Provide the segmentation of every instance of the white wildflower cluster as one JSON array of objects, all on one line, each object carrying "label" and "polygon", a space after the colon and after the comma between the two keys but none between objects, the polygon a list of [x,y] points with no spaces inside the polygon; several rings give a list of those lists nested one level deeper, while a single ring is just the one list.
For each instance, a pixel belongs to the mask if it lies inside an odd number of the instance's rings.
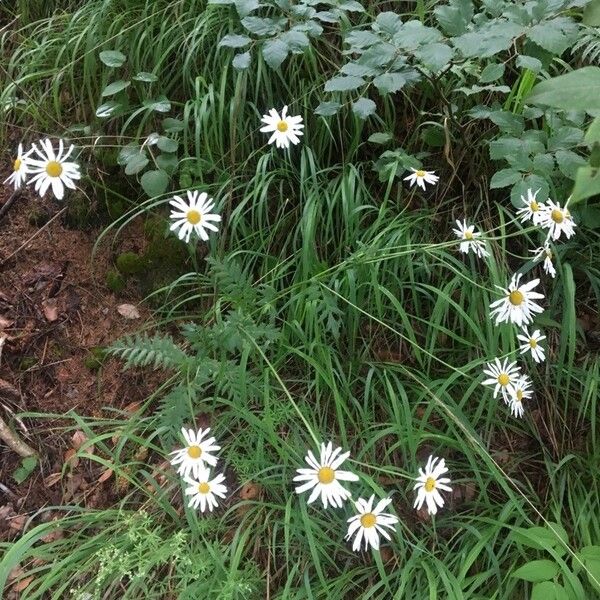
[{"label": "white wildflower cluster", "polygon": [[13,162],[13,170],[11,174],[4,182],[14,187],[15,191],[27,185],[34,184],[35,191],[39,193],[40,197],[44,197],[50,188],[55,198],[59,200],[63,199],[66,187],[70,189],[76,189],[75,181],[82,177],[77,163],[67,160],[73,152],[74,146],[70,145],[66,152],[63,140],[59,140],[57,151],[49,139],[38,141],[39,147],[34,142],[29,150],[24,151],[22,143],[18,145],[16,156]]},{"label": "white wildflower cluster", "polygon": [[[353,497],[345,485],[359,481],[359,476],[349,471],[342,470],[341,466],[350,456],[350,452],[343,452],[341,447],[334,447],[332,442],[321,443],[318,459],[309,449],[305,458],[308,468],[299,468],[293,480],[298,484],[295,490],[298,495],[310,491],[307,503],[311,504],[319,498],[324,509],[342,507],[345,502]],[[380,544],[380,536],[390,541],[389,530],[393,531],[398,521],[398,517],[384,511],[392,502],[391,498],[376,499],[374,494],[367,499],[360,497],[353,502],[355,514],[347,519],[348,527],[345,540],[353,539],[352,547],[353,551],[359,551],[364,543],[364,549],[372,548],[378,551]],[[430,456],[424,471],[420,468],[414,489],[418,491],[414,507],[418,510],[426,503],[428,512],[434,514],[445,504],[439,490],[451,491],[449,478],[440,477],[448,471],[443,460]]]},{"label": "white wildflower cluster", "polygon": [[[506,288],[499,287],[502,297],[490,304],[490,318],[494,320],[495,324],[510,323],[517,325],[521,330],[517,335],[520,354],[529,353],[536,363],[542,363],[546,358],[544,346],[540,343],[546,338],[539,329],[528,329],[536,316],[545,310],[538,303],[545,295],[534,290],[540,283],[540,279],[536,278],[526,282],[522,281],[523,273],[516,273],[511,278]],[[575,224],[567,208],[550,200],[546,204],[537,200],[538,191],[528,190],[526,196],[521,197],[522,207],[517,210],[517,215],[523,223],[529,221],[534,225],[547,231],[546,239],[542,247],[532,251],[536,261],[544,258],[544,271],[554,278],[556,273],[552,260],[553,256],[549,245],[551,240],[557,241],[563,233],[568,238],[574,235]],[[512,415],[522,417],[524,413],[524,400],[529,400],[533,394],[531,378],[522,372],[516,361],[495,358],[493,362],[488,363],[483,371],[487,378],[483,380],[482,385],[493,386],[494,399],[500,394],[509,407]]]},{"label": "white wildflower cluster", "polygon": [[190,496],[188,507],[193,508],[199,508],[201,512],[211,511],[218,506],[217,498],[224,498],[227,492],[227,488],[223,483],[226,477],[221,473],[215,474],[211,473],[211,468],[217,465],[218,458],[214,453],[222,448],[216,444],[216,437],[207,437],[211,428],[197,430],[181,428],[181,432],[186,443],[185,447],[172,452],[171,464],[177,467],[177,471],[187,485],[184,491],[186,496]]}]

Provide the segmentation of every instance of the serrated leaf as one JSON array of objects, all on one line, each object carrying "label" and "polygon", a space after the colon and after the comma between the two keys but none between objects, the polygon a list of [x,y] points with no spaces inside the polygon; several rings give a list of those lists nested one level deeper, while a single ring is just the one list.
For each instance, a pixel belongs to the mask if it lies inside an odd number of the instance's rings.
[{"label": "serrated leaf", "polygon": [[164,136],[160,136],[157,141],[157,145],[160,150],[164,152],[171,153],[176,152],[177,148],[178,148],[179,142],[170,138]]},{"label": "serrated leaf", "polygon": [[471,0],[454,0],[447,5],[437,5],[434,9],[434,13],[438,22],[447,34],[454,37],[466,33],[469,24],[474,14],[473,4]]},{"label": "serrated leaf", "polygon": [[158,78],[155,74],[147,72],[138,72],[133,78],[134,80],[147,83],[151,83],[156,81],[159,79]]},{"label": "serrated leaf", "polygon": [[490,120],[499,127],[502,132],[518,136],[522,134],[524,127],[524,119],[520,116],[508,111],[499,110],[491,113],[489,117]]},{"label": "serrated leaf", "polygon": [[367,141],[371,143],[380,144],[384,144],[392,140],[392,135],[386,132],[377,132],[370,135]]},{"label": "serrated leaf", "polygon": [[280,67],[283,62],[287,57],[289,50],[288,45],[280,39],[275,38],[273,39],[266,40],[262,47],[262,53],[263,57],[269,66],[275,69]]},{"label": "serrated leaf", "polygon": [[544,105],[566,110],[574,110],[591,111],[600,110],[600,67],[587,66],[542,82],[536,85],[525,99],[525,103]]},{"label": "serrated leaf", "polygon": [[400,90],[407,82],[406,78],[400,73],[385,73],[374,78],[373,83],[380,93],[383,94],[394,93]]},{"label": "serrated leaf", "polygon": [[545,50],[554,54],[560,55],[569,47],[574,43],[577,33],[577,27],[571,19],[564,17],[560,17],[550,20],[546,20],[532,26],[526,33],[527,37]]},{"label": "serrated leaf", "polygon": [[342,105],[338,102],[331,101],[329,102],[321,102],[315,110],[315,114],[322,116],[332,116],[337,114]]},{"label": "serrated leaf", "polygon": [[131,156],[127,161],[125,168],[125,175],[132,175],[136,174],[140,172],[146,167],[149,162],[149,160],[144,153],[139,152],[135,155]]},{"label": "serrated leaf", "polygon": [[98,118],[106,118],[111,116],[117,112],[121,108],[121,104],[115,101],[109,101],[104,103],[97,108],[95,113]]},{"label": "serrated leaf", "polygon": [[360,98],[352,104],[352,109],[354,113],[360,118],[364,120],[376,112],[376,105],[374,101],[370,99],[366,98]]},{"label": "serrated leaf", "polygon": [[503,76],[505,68],[504,64],[500,63],[491,63],[486,66],[483,70],[480,77],[480,81],[483,83],[487,83],[495,81],[499,79]]},{"label": "serrated leaf", "polygon": [[356,89],[365,84],[365,82],[361,77],[351,76],[337,76],[328,80],[325,84],[324,88],[326,92],[347,91],[351,91]]},{"label": "serrated leaf", "polygon": [[104,88],[101,94],[104,97],[110,96],[116,94],[125,89],[131,85],[131,81],[122,80],[118,80],[113,82]]},{"label": "serrated leaf", "polygon": [[495,172],[490,181],[490,189],[497,189],[507,187],[512,185],[520,181],[522,177],[520,172],[514,169],[502,169],[502,170]]},{"label": "serrated leaf", "polygon": [[579,128],[567,126],[562,126],[552,133],[548,141],[548,150],[569,149],[579,144],[584,139],[584,132]]},{"label": "serrated leaf", "polygon": [[118,51],[112,50],[114,51],[103,51],[99,53],[99,57],[102,63],[109,67],[113,68],[117,68],[123,65],[126,60],[126,56],[122,53]]},{"label": "serrated leaf", "polygon": [[246,46],[252,41],[251,38],[245,35],[232,34],[228,34],[223,37],[218,43],[218,47],[241,48]]},{"label": "serrated leaf", "polygon": [[550,580],[558,573],[559,569],[557,564],[549,560],[544,559],[540,560],[535,560],[527,563],[514,571],[510,576],[532,582],[538,582]]},{"label": "serrated leaf", "polygon": [[147,195],[151,198],[159,196],[165,192],[169,183],[169,178],[165,171],[159,170],[152,170],[144,173],[140,179],[140,183]]},{"label": "serrated leaf", "polygon": [[452,60],[453,56],[453,50],[448,45],[441,43],[429,43],[421,46],[414,51],[414,54],[420,62],[434,73],[440,70]]},{"label": "serrated leaf", "polygon": [[[241,22],[246,29],[257,36],[264,36],[278,34],[282,28],[281,20],[272,18],[252,17],[244,17]],[[285,18],[284,21],[288,21]]]},{"label": "serrated leaf", "polygon": [[587,164],[584,158],[570,150],[557,150],[555,156],[558,167],[562,174],[571,179],[575,179],[578,168],[586,165]]},{"label": "serrated leaf", "polygon": [[251,62],[251,57],[250,52],[245,52],[236,55],[233,59],[232,64],[235,69],[242,70],[248,68]]}]

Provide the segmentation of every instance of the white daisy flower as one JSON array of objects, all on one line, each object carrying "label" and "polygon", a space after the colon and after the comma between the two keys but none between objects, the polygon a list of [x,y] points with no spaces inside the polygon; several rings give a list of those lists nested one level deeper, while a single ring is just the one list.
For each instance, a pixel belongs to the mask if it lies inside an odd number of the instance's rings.
[{"label": "white daisy flower", "polygon": [[23,153],[23,147],[21,143],[19,143],[16,157],[13,163],[13,173],[3,182],[13,185],[15,190],[21,188],[24,183],[29,172],[29,166],[28,157],[33,151],[33,147],[25,153]]},{"label": "white daisy flower", "polygon": [[536,363],[543,362],[545,359],[544,349],[539,342],[547,338],[543,334],[542,336],[540,330],[535,330],[531,335],[528,331],[527,327],[522,327],[523,334],[518,334],[517,337],[522,343],[520,346],[521,355],[527,352],[531,352],[532,357]]},{"label": "white daisy flower", "polygon": [[519,285],[522,274],[514,274],[507,289],[496,286],[503,291],[504,297],[490,304],[490,318],[496,318],[495,323],[497,325],[503,322],[511,322],[521,326],[532,321],[534,313],[541,313],[544,309],[533,301],[543,299],[545,295],[532,291],[539,283],[540,279],[535,279],[523,285]]},{"label": "white daisy flower", "polygon": [[516,417],[522,417],[524,411],[523,400],[527,399],[528,400],[532,397],[533,393],[531,379],[526,375],[522,375],[517,380],[512,388],[510,398],[510,405],[511,414]]},{"label": "white daisy flower", "polygon": [[191,496],[188,507],[196,509],[199,506],[201,512],[205,512],[207,508],[211,511],[218,506],[217,497],[224,498],[227,492],[227,487],[221,483],[225,480],[224,474],[219,474],[210,480],[210,470],[207,468],[202,468],[194,478],[185,477],[184,480],[189,486],[185,489],[185,495]]},{"label": "white daisy flower", "polygon": [[204,192],[200,193],[197,191],[187,191],[187,202],[179,196],[174,196],[170,203],[174,208],[169,217],[174,221],[170,227],[171,231],[179,230],[177,234],[180,240],[185,240],[186,244],[189,241],[193,231],[204,241],[208,241],[209,237],[206,230],[217,232],[219,228],[213,224],[221,221],[221,216],[215,213],[211,213],[215,205],[214,201]]},{"label": "white daisy flower", "polygon": [[351,497],[351,493],[341,485],[339,481],[359,481],[358,476],[350,472],[338,469],[349,456],[350,452],[342,453],[342,447],[333,448],[332,441],[327,444],[321,443],[320,458],[318,462],[312,452],[308,451],[305,459],[311,469],[302,468],[297,470],[297,474],[292,481],[305,482],[295,488],[296,493],[301,494],[309,489],[313,490],[307,502],[312,503],[320,494],[323,507],[327,508],[329,504],[335,507],[341,507],[344,501]]},{"label": "white daisy flower", "polygon": [[390,540],[390,534],[384,529],[387,528],[393,530],[396,523],[398,523],[398,518],[390,513],[384,513],[383,510],[392,502],[391,498],[381,499],[373,509],[373,505],[375,496],[373,495],[367,500],[360,498],[354,503],[358,514],[348,519],[348,530],[345,539],[349,540],[355,535],[352,546],[353,551],[360,551],[361,542],[364,538],[364,549],[366,550],[369,545],[375,550],[379,550],[379,535],[381,534],[385,539]]},{"label": "white daisy flower", "polygon": [[269,114],[263,115],[261,121],[266,124],[259,131],[272,134],[268,141],[269,144],[275,143],[278,148],[289,148],[290,142],[295,145],[300,142],[299,136],[303,135],[302,129],[304,128],[302,116],[288,116],[287,111],[288,107],[284,105],[281,115],[273,108],[269,110]]},{"label": "white daisy flower", "polygon": [[429,184],[434,185],[438,182],[440,176],[436,176],[434,171],[431,172],[419,169],[410,168],[413,172],[411,174],[404,178],[404,181],[409,181],[410,187],[412,187],[416,184],[424,190],[426,189],[425,183]]},{"label": "white daisy flower", "polygon": [[525,205],[517,210],[517,215],[519,216],[522,223],[531,220],[534,225],[539,225],[542,221],[544,217],[544,213],[546,209],[546,205],[536,200],[537,195],[541,189],[539,189],[533,194],[531,189],[527,189],[527,197],[521,195],[521,201]]},{"label": "white daisy flower", "polygon": [[489,252],[486,250],[484,241],[478,240],[482,233],[474,231],[474,225],[467,226],[466,220],[461,221],[456,219],[457,228],[452,230],[458,238],[462,240],[459,248],[462,253],[468,254],[471,249],[477,257],[482,258],[489,256]]},{"label": "white daisy flower", "polygon": [[553,254],[550,248],[548,242],[543,246],[529,252],[535,253],[533,261],[538,261],[544,257],[543,267],[545,272],[554,278],[556,274],[556,270],[552,262]]},{"label": "white daisy flower", "polygon": [[442,478],[439,476],[448,472],[444,460],[436,457],[430,456],[428,460],[424,471],[420,467],[416,485],[412,488],[419,491],[413,507],[419,510],[426,501],[428,513],[434,515],[437,513],[438,507],[443,507],[445,501],[438,490],[451,491],[453,489],[446,485],[452,481],[448,478]]},{"label": "white daisy flower", "polygon": [[566,206],[562,209],[559,204],[549,200],[544,212],[543,213],[543,220],[540,222],[542,227],[549,230],[548,235],[549,239],[557,240],[563,232],[568,239],[575,234],[574,229],[576,225],[573,221],[570,213]]},{"label": "white daisy flower", "polygon": [[487,363],[486,367],[483,371],[489,378],[483,381],[481,385],[494,385],[493,397],[496,398],[500,391],[505,402],[509,402],[512,386],[520,374],[520,367],[516,366],[516,362],[509,363],[508,357],[501,363],[499,359],[495,358],[493,363]]},{"label": "white daisy flower", "polygon": [[207,465],[214,466],[217,464],[217,457],[210,453],[220,450],[220,446],[216,445],[214,437],[206,438],[210,431],[210,428],[204,429],[199,429],[196,433],[195,430],[182,428],[181,431],[186,442],[187,446],[184,448],[176,450],[170,453],[173,457],[170,461],[173,466],[179,465],[177,471],[181,476],[186,477],[192,474],[195,478]]},{"label": "white daisy flower", "polygon": [[27,158],[29,173],[35,175],[27,184],[35,183],[35,189],[42,198],[50,186],[56,199],[61,200],[64,196],[65,187],[72,189],[77,189],[74,181],[81,178],[78,163],[65,161],[75,148],[72,144],[65,153],[63,140],[59,140],[59,148],[56,154],[49,139],[40,141],[41,150],[33,143],[32,150],[39,158]]}]

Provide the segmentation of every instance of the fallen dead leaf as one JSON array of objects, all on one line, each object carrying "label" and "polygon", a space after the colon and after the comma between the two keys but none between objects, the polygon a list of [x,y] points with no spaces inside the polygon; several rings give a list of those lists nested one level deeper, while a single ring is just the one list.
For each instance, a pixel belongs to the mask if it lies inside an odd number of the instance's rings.
[{"label": "fallen dead leaf", "polygon": [[13,506],[11,502],[7,504],[0,507],[0,519],[1,519],[7,520],[12,517],[16,514]]},{"label": "fallen dead leaf", "polygon": [[126,406],[125,406],[123,410],[128,413],[132,414],[137,412],[141,406],[141,402],[137,401],[131,403]]},{"label": "fallen dead leaf", "polygon": [[[75,450],[79,450],[88,440],[87,436],[81,430],[77,430],[72,437],[72,445]],[[94,454],[94,446],[90,445],[85,448],[85,451],[90,454]]]},{"label": "fallen dead leaf", "polygon": [[121,304],[116,307],[118,313],[122,316],[128,319],[136,319],[140,318],[140,314],[138,310],[134,305],[130,304]]},{"label": "fallen dead leaf", "polygon": [[62,473],[60,472],[56,472],[58,473],[53,473],[47,476],[44,480],[44,482],[45,486],[49,488],[53,486],[62,479]]},{"label": "fallen dead leaf", "polygon": [[20,592],[26,589],[33,580],[34,578],[33,576],[29,576],[16,582],[13,586],[13,590],[17,592]]},{"label": "fallen dead leaf", "polygon": [[240,498],[244,500],[250,500],[254,499],[258,497],[261,491],[261,486],[254,483],[250,482],[243,485],[240,491]]},{"label": "fallen dead leaf", "polygon": [[14,530],[19,531],[23,530],[28,519],[26,515],[17,515],[8,520],[9,527]]},{"label": "fallen dead leaf", "polygon": [[47,321],[52,322],[56,321],[58,318],[58,307],[57,302],[55,298],[50,298],[42,301],[42,307],[44,315]]},{"label": "fallen dead leaf", "polygon": [[79,459],[76,455],[76,450],[73,448],[68,449],[64,454],[64,462],[69,464],[72,468],[76,467],[79,463]]},{"label": "fallen dead leaf", "polygon": [[63,530],[59,528],[56,528],[40,538],[42,542],[49,543],[58,539],[62,539],[64,536]]},{"label": "fallen dead leaf", "polygon": [[111,469],[106,469],[98,478],[98,483],[101,483],[108,480],[113,474],[113,470]]}]

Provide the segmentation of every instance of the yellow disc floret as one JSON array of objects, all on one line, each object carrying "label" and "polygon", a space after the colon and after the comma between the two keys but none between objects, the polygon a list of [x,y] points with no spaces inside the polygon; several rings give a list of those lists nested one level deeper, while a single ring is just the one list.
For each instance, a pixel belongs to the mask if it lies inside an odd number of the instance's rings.
[{"label": "yellow disc floret", "polygon": [[328,484],[332,483],[335,478],[335,470],[330,467],[326,466],[320,468],[318,472],[317,477],[320,483],[324,484]]},{"label": "yellow disc floret", "polygon": [[198,486],[198,492],[201,494],[208,494],[210,491],[210,487],[208,483],[206,482],[200,482]]},{"label": "yellow disc floret", "polygon": [[277,129],[278,131],[283,133],[287,131],[289,127],[287,122],[283,120],[280,120],[277,125]]},{"label": "yellow disc floret", "polygon": [[190,224],[195,225],[199,223],[202,219],[202,215],[199,211],[195,210],[189,210],[186,215],[186,219]]},{"label": "yellow disc floret", "polygon": [[13,165],[13,170],[16,171],[17,171],[20,169],[22,162],[23,161],[19,158],[16,158]]},{"label": "yellow disc floret", "polygon": [[509,295],[509,300],[512,305],[517,306],[521,305],[524,301],[524,297],[523,293],[518,290],[514,290],[516,291],[512,291]]},{"label": "yellow disc floret", "polygon": [[202,450],[199,446],[195,445],[193,445],[188,448],[187,452],[190,458],[197,459],[198,457],[199,459],[202,454]]},{"label": "yellow disc floret", "polygon": [[423,170],[417,170],[415,173],[416,176],[420,178],[424,177],[426,174],[427,173]]},{"label": "yellow disc floret", "polygon": [[55,161],[49,161],[46,166],[46,173],[51,177],[58,177],[62,174],[63,170],[62,166],[59,162]]},{"label": "yellow disc floret", "polygon": [[367,513],[363,515],[362,515],[360,519],[360,520],[362,527],[366,528],[370,528],[376,525],[376,515],[372,513]]},{"label": "yellow disc floret", "polygon": [[510,382],[510,376],[506,373],[502,373],[498,376],[497,380],[498,382],[502,387],[507,386]]},{"label": "yellow disc floret", "polygon": [[424,488],[426,492],[431,492],[435,489],[436,485],[436,480],[432,477],[428,477],[425,483]]},{"label": "yellow disc floret", "polygon": [[553,209],[551,213],[551,218],[554,222],[558,224],[562,223],[564,219],[564,215],[563,212],[557,209]]}]

